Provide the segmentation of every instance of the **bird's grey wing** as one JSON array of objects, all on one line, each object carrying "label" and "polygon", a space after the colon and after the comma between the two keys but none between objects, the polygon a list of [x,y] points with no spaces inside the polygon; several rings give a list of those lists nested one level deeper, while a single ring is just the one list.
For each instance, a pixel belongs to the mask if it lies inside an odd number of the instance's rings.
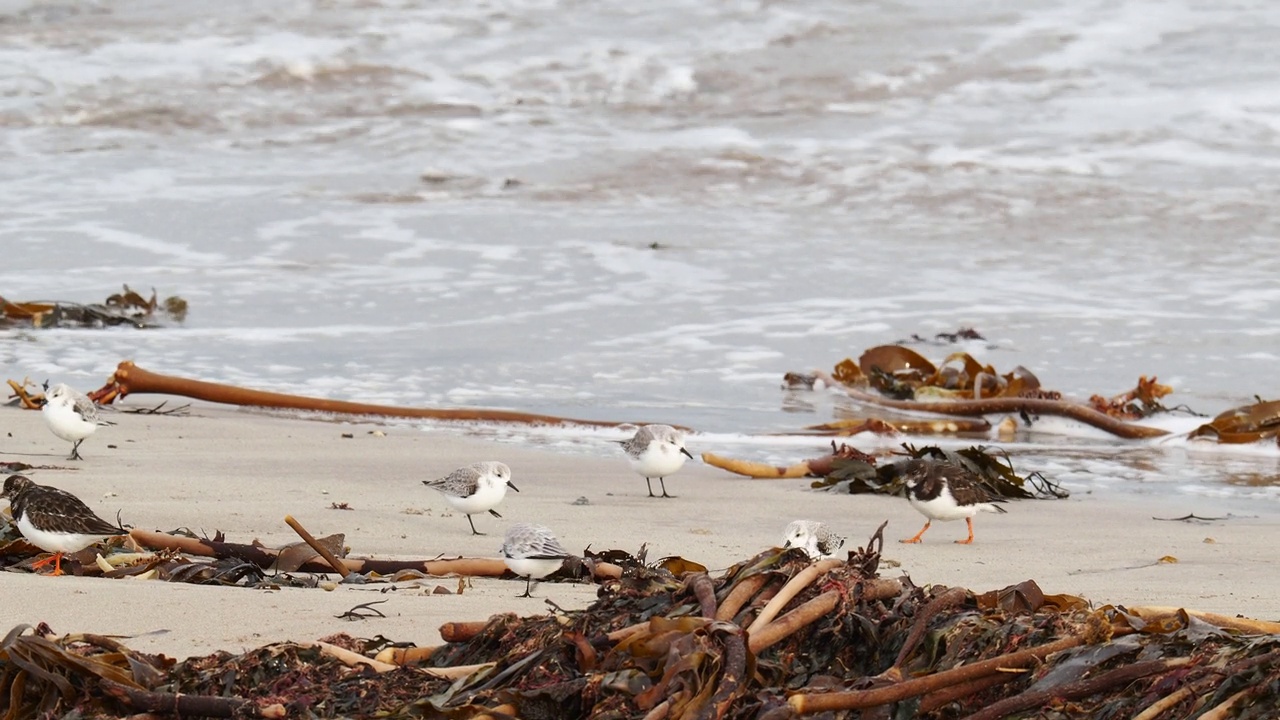
[{"label": "bird's grey wing", "polygon": [[428,486],[445,494],[460,497],[467,497],[474,494],[478,490],[480,472],[472,467],[463,467],[442,478],[424,483]]}]

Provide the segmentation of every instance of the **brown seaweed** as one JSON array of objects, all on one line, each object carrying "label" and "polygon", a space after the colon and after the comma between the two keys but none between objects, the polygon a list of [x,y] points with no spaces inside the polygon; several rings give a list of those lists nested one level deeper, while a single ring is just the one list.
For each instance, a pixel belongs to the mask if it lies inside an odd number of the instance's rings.
[{"label": "brown seaweed", "polygon": [[0,328],[26,327],[35,329],[56,328],[89,328],[111,326],[130,326],[141,329],[153,328],[184,322],[189,306],[184,299],[174,296],[159,300],[154,288],[149,299],[125,285],[122,292],[111,295],[103,303],[85,304],[66,301],[26,301],[12,302],[0,296]]},{"label": "brown seaweed", "polygon": [[[236,655],[223,652],[179,661],[133,651],[118,641],[87,635],[57,637],[49,628],[15,627],[0,645],[0,711],[10,716],[81,714],[114,716],[145,712],[218,717],[325,717],[722,718],[730,720],[863,710],[863,717],[996,718],[1030,712],[1065,720],[1105,717],[1169,718],[1212,717],[1266,718],[1280,700],[1280,637],[1269,624],[1175,610],[1086,606],[1078,597],[1046,595],[1031,581],[980,595],[959,587],[926,587],[878,576],[880,531],[845,562],[810,563],[801,553],[772,549],[742,561],[715,577],[697,572],[678,578],[659,568],[629,568],[626,576],[604,583],[597,601],[585,609],[522,617],[506,613],[469,626],[465,633],[443,630],[445,645],[421,649],[379,637],[368,641],[340,634],[311,643],[277,643]],[[783,606],[772,619],[762,615],[769,604]],[[778,601],[787,584],[796,594]]]}]

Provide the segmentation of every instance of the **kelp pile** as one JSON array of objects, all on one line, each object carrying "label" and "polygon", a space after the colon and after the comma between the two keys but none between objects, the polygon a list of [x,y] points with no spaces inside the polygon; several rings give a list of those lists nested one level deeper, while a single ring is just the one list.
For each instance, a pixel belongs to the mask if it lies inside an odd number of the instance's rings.
[{"label": "kelp pile", "polygon": [[[1198,414],[1183,406],[1167,407],[1160,400],[1173,391],[1154,377],[1141,376],[1133,389],[1110,397],[1095,393],[1086,404],[1065,399],[1060,392],[1043,387],[1037,377],[1021,365],[1004,374],[963,352],[953,353],[937,365],[910,348],[900,345],[886,345],[867,349],[856,362],[847,358],[836,364],[832,372],[786,373],[783,387],[791,389],[814,389],[821,383],[843,390],[853,401],[880,408],[948,416],[948,420],[922,420],[917,417],[870,417],[850,419],[809,428],[809,432],[847,435],[862,432],[989,433],[993,426],[980,416],[1002,414],[1018,418],[1029,427],[1042,415],[1069,417],[1126,439],[1156,438],[1170,434],[1167,430],[1135,422],[1163,413],[1180,412]],[[1258,397],[1255,404],[1229,410],[1191,432],[1188,437],[1213,439],[1225,443],[1243,443],[1274,439],[1280,443],[1280,401],[1265,401]]]},{"label": "kelp pile", "polygon": [[159,301],[154,288],[149,299],[124,284],[122,292],[110,295],[103,303],[84,304],[66,301],[26,301],[12,302],[0,296],[0,329],[19,328],[76,328],[114,326],[130,326],[141,329],[159,327],[184,321],[188,311],[188,303],[180,297],[171,296]]},{"label": "kelp pile", "polygon": [[1186,612],[1087,606],[1079,597],[1045,594],[1031,581],[986,594],[878,576],[883,525],[867,545],[842,560],[809,561],[800,551],[768,550],[712,578],[705,572],[674,573],[635,562],[600,588],[599,599],[587,609],[521,618],[507,613],[480,623],[451,623],[440,629],[447,642],[436,648],[409,648],[380,637],[366,642],[341,635],[314,643],[279,643],[237,655],[218,653],[179,662],[130,650],[115,640],[89,635],[55,636],[49,628],[14,627],[0,647],[0,708],[10,717],[42,714],[119,715],[142,712],[220,717],[647,718],[688,718],[895,717],[996,719],[1022,713],[1048,718],[1269,718],[1280,698],[1280,625]]}]

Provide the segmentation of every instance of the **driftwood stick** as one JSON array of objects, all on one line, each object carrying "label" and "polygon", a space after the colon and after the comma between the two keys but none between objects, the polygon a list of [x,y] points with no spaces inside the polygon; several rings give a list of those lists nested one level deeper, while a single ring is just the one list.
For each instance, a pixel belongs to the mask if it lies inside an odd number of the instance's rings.
[{"label": "driftwood stick", "polygon": [[381,662],[400,666],[427,662],[438,648],[437,646],[424,646],[422,647],[388,647],[379,652],[375,659]]},{"label": "driftwood stick", "polygon": [[469,676],[478,671],[496,665],[494,662],[467,665],[440,667],[421,667],[420,669],[442,679],[453,680]]},{"label": "driftwood stick", "polygon": [[1154,720],[1168,710],[1176,706],[1193,695],[1193,690],[1189,687],[1184,686],[1176,691],[1158,700],[1133,717],[1132,720]]},{"label": "driftwood stick", "polygon": [[[141,546],[153,549],[169,549],[197,556],[221,558],[233,557],[252,562],[264,568],[271,568],[277,560],[278,551],[255,545],[220,542],[206,539],[198,539],[145,530],[132,529],[129,536]],[[348,558],[342,562],[352,572],[376,572],[387,575],[404,570],[416,570],[432,576],[446,576],[453,575],[499,577],[508,571],[503,560],[494,558],[463,558],[447,560],[388,560]],[[298,570],[305,572],[322,573],[332,572],[332,568],[326,563],[313,560],[303,564]]]},{"label": "driftwood stick", "polygon": [[700,457],[704,463],[741,475],[758,479],[782,479],[799,478],[809,476],[811,472],[807,461],[789,466],[775,466],[757,462],[753,462],[719,456],[709,452],[703,452]]},{"label": "driftwood stick", "polygon": [[[766,625],[755,633],[750,635],[749,646],[753,654],[757,654],[830,613],[839,603],[841,593],[835,589],[812,599]],[[901,592],[901,581],[894,579],[873,578],[861,584],[857,591],[856,599],[871,601],[897,597]]]},{"label": "driftwood stick", "polygon": [[1139,679],[1190,664],[1193,659],[1186,657],[1178,657],[1132,663],[1087,679],[1034,691],[1028,691],[988,705],[981,710],[968,716],[965,720],[998,720],[1058,699],[1073,700],[1084,698]]},{"label": "driftwood stick", "polygon": [[692,589],[698,601],[702,616],[709,619],[715,619],[717,615],[715,588],[706,572],[691,573],[686,578],[686,586]]},{"label": "driftwood stick", "polygon": [[820,577],[830,570],[845,564],[843,560],[829,559],[815,562],[796,574],[768,603],[748,628],[748,632],[754,634],[766,625],[798,594]]},{"label": "driftwood stick", "polygon": [[747,662],[747,648],[742,631],[734,627],[733,632],[727,632],[722,635],[724,668],[717,682],[717,687],[709,708],[705,708],[700,717],[719,719],[725,717],[730,705],[743,691],[742,683],[746,674]]},{"label": "driftwood stick", "polygon": [[194,716],[228,718],[240,716],[261,717],[284,717],[269,706],[265,708],[256,707],[252,701],[243,698],[156,692],[132,687],[103,678],[98,683],[109,694],[141,712],[183,716]]},{"label": "driftwood stick", "polygon": [[399,666],[379,661],[329,643],[321,641],[317,641],[313,643],[298,643],[303,647],[311,646],[319,648],[323,654],[336,659],[351,667],[363,665],[368,667],[379,673],[387,672],[398,668]]},{"label": "driftwood stick", "polygon": [[[1280,634],[1280,622],[1275,622],[1227,616],[1203,611],[1185,610],[1188,615],[1215,626],[1251,634]],[[1181,608],[1165,606],[1145,606],[1141,607],[1127,608],[1129,613],[1135,615],[1148,622],[1153,622],[1169,618],[1178,614]]]},{"label": "driftwood stick", "polygon": [[847,436],[864,432],[876,432],[879,424],[900,432],[914,434],[942,434],[966,432],[988,432],[992,427],[986,419],[941,419],[919,420],[868,418],[856,419],[845,419],[818,425],[810,426],[804,429],[816,435],[830,435]]},{"label": "driftwood stick", "polygon": [[479,634],[491,622],[488,620],[479,621],[446,622],[439,627],[439,632],[443,640],[447,642],[468,642]]},{"label": "driftwood stick", "polygon": [[1255,690],[1255,687],[1246,687],[1232,695],[1218,705],[1210,709],[1203,714],[1199,716],[1199,720],[1225,720],[1229,717],[1231,712],[1235,705],[1249,693]]},{"label": "driftwood stick", "polygon": [[284,519],[287,524],[314,550],[325,560],[334,571],[344,578],[349,575],[350,571],[341,560],[336,557],[325,547],[320,543],[291,515],[286,515]]},{"label": "driftwood stick", "polygon": [[255,390],[155,373],[136,366],[131,360],[120,363],[107,385],[92,394],[105,400],[130,394],[153,393],[175,395],[224,404],[292,409],[343,414],[425,418],[453,421],[477,421],[556,425],[575,424],[587,426],[612,427],[631,423],[572,419],[553,416],[489,409],[449,409],[407,408],[316,398]]},{"label": "driftwood stick", "polygon": [[921,715],[927,714],[958,700],[972,696],[987,689],[1021,678],[1022,673],[995,673],[990,675],[958,684],[924,695],[921,699],[918,711]]},{"label": "driftwood stick", "polygon": [[757,573],[736,583],[716,612],[715,619],[719,621],[732,621],[741,609],[760,589],[768,579],[767,575],[763,573]]},{"label": "driftwood stick", "polygon": [[895,684],[863,690],[825,693],[800,693],[790,697],[787,702],[795,712],[803,714],[874,707],[933,692],[946,687],[986,676],[1004,669],[1019,669],[1038,662],[1049,655],[1084,644],[1084,637],[1077,635],[1071,635],[1037,647],[1011,653]]},{"label": "driftwood stick", "polygon": [[750,639],[749,644],[752,653],[757,654],[826,615],[836,608],[840,599],[840,592],[832,590],[812,599],[755,632],[749,632]]}]

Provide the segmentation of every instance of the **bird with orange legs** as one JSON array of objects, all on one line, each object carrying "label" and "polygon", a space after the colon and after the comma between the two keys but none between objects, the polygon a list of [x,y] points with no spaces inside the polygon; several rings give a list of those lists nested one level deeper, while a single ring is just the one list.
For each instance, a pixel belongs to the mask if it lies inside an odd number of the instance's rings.
[{"label": "bird with orange legs", "polygon": [[902,464],[900,472],[910,504],[927,518],[925,525],[915,536],[900,541],[904,543],[920,543],[933,520],[946,521],[965,519],[968,527],[968,537],[963,540],[955,540],[956,544],[970,544],[974,541],[973,518],[979,512],[1006,513],[1005,509],[997,504],[1005,502],[992,495],[972,472],[961,466],[945,461],[914,459]]},{"label": "bird with orange legs", "polygon": [[78,552],[108,537],[127,534],[128,530],[101,519],[78,498],[70,493],[54,487],[39,485],[22,475],[11,475],[5,480],[0,496],[9,499],[12,517],[16,526],[26,540],[37,547],[54,554],[33,564],[32,570],[52,564],[56,567],[51,575],[62,575],[61,560],[65,554]]}]

